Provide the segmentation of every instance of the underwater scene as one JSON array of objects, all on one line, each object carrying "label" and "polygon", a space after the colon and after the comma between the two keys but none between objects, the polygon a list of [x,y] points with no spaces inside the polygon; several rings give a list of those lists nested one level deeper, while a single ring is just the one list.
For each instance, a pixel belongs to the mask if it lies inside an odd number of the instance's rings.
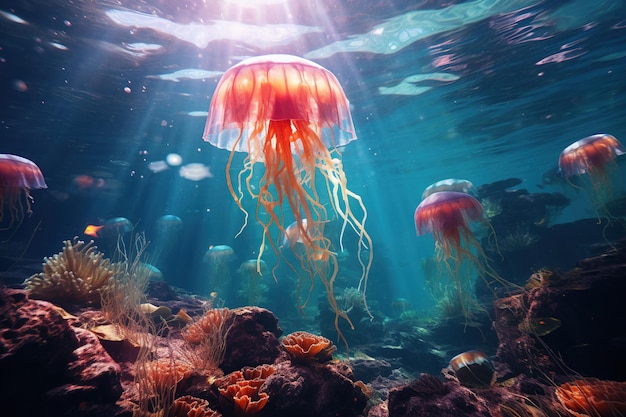
[{"label": "underwater scene", "polygon": [[92,1],[26,0],[0,2],[0,416],[213,417],[622,417],[626,415],[626,0],[112,0]]}]

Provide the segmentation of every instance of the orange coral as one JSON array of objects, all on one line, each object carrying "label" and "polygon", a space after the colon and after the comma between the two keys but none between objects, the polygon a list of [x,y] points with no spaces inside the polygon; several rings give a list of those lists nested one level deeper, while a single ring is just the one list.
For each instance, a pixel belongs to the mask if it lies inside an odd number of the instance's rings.
[{"label": "orange coral", "polygon": [[284,347],[294,360],[307,361],[326,362],[332,360],[332,355],[336,348],[330,340],[324,337],[301,331],[297,331],[284,337],[282,341]]},{"label": "orange coral", "polygon": [[[259,392],[259,388],[249,384],[243,384],[233,398],[235,406],[235,415],[242,416],[252,416],[258,413],[266,404],[269,399],[268,393],[263,392]],[[244,382],[250,382],[249,380]]]},{"label": "orange coral", "polygon": [[274,372],[274,367],[270,365],[261,365],[254,368],[247,367],[240,371],[235,371],[215,381],[220,395],[220,402],[224,408],[231,408],[237,417],[249,417],[254,415],[264,408],[269,399],[268,394],[259,390],[264,383],[266,378]]},{"label": "orange coral", "polygon": [[183,380],[191,377],[192,371],[191,367],[188,365],[179,361],[164,359],[160,359],[155,361],[145,363],[143,370],[144,375],[143,375],[156,392],[162,392],[175,386]]},{"label": "orange coral", "polygon": [[220,331],[224,328],[225,321],[230,317],[231,312],[226,307],[221,309],[213,309],[209,310],[200,318],[195,322],[185,327],[181,332],[183,338],[188,342],[194,344],[199,344],[205,337],[207,335],[213,334]]},{"label": "orange coral", "polygon": [[221,417],[220,413],[209,408],[209,404],[206,400],[190,396],[184,396],[175,400],[168,413],[167,417]]},{"label": "orange coral", "polygon": [[561,404],[572,414],[578,417],[614,417],[626,415],[626,382],[620,382],[604,380],[600,380],[595,378],[586,378],[560,385],[556,390],[556,395]]}]

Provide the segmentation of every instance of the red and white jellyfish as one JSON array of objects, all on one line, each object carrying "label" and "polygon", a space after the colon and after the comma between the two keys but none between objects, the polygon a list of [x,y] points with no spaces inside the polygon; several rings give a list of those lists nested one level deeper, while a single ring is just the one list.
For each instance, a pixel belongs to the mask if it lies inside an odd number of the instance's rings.
[{"label": "red and white jellyfish", "polygon": [[577,141],[568,146],[561,152],[558,163],[560,172],[568,181],[573,177],[580,178],[594,208],[599,214],[608,215],[603,208],[606,203],[614,197],[616,184],[614,174],[617,169],[616,157],[626,153],[624,146],[614,136],[607,134],[596,134]]},{"label": "red and white jellyfish", "polygon": [[[305,249],[302,264],[311,281],[318,275],[326,289],[329,302],[338,317],[348,318],[338,307],[333,292],[334,281],[338,270],[337,259],[330,239],[324,235],[324,225],[335,217],[358,233],[358,255],[362,268],[360,288],[364,292],[372,259],[371,240],[365,229],[366,211],[360,196],[348,189],[347,181],[337,149],[356,139],[348,101],[337,79],[330,71],[311,61],[290,55],[266,55],[245,60],[227,70],[218,84],[212,99],[203,138],[215,146],[231,151],[226,167],[228,187],[236,203],[245,214],[244,228],[247,223],[248,214],[242,202],[246,194],[256,200],[256,216],[264,231],[258,260],[268,245],[280,257],[276,238],[271,235],[271,228],[277,229],[279,236],[286,236],[285,218],[293,217],[300,230],[300,236]],[[237,177],[231,177],[230,170],[236,152],[247,153],[242,168]],[[259,180],[255,180],[259,164],[264,167]],[[353,211],[355,201],[359,211]]]},{"label": "red and white jellyfish", "polygon": [[438,263],[453,281],[454,288],[464,315],[469,318],[477,305],[472,294],[468,293],[473,287],[471,274],[474,270],[484,281],[488,287],[495,282],[507,285],[489,265],[488,259],[483,250],[472,229],[473,224],[488,224],[484,209],[479,201],[468,193],[453,191],[442,191],[431,194],[422,201],[415,210],[414,218],[417,235],[432,233],[435,240],[435,250]]},{"label": "red and white jellyfish", "polygon": [[[29,192],[33,189],[38,189],[47,188],[42,172],[36,164],[28,159],[19,156],[8,154],[0,154],[0,228],[4,230],[10,229],[16,224],[23,220],[25,215],[29,215],[32,213],[31,206],[32,198]],[[4,217],[7,210],[7,214],[8,219]]]}]

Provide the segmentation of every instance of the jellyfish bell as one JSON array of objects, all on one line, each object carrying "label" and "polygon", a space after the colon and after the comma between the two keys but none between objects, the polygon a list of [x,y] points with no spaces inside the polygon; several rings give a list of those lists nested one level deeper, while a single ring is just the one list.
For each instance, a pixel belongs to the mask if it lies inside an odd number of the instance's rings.
[{"label": "jellyfish bell", "polygon": [[608,134],[596,134],[577,141],[566,147],[560,154],[558,164],[561,175],[574,186],[571,180],[575,178],[579,178],[596,212],[612,217],[604,207],[605,203],[614,198],[616,185],[612,174],[617,170],[616,157],[626,154],[626,150],[619,140]]},{"label": "jellyfish bell", "polygon": [[230,246],[224,245],[211,245],[204,255],[204,260],[209,263],[216,262],[230,262],[236,259],[234,250]]},{"label": "jellyfish bell", "polygon": [[613,136],[608,134],[596,134],[582,139],[575,142],[566,147],[561,153],[559,157],[559,169],[566,178],[587,173],[591,175],[596,171],[604,169],[607,163],[614,161],[616,157],[625,154],[626,151],[620,141]]},{"label": "jellyfish bell", "polygon": [[[358,258],[362,268],[360,286],[364,293],[372,261],[371,240],[364,226],[367,213],[360,196],[348,189],[346,175],[336,154],[337,147],[344,146],[356,138],[348,101],[337,79],[330,71],[311,61],[290,55],[268,55],[245,59],[225,72],[218,84],[212,98],[203,138],[216,147],[231,151],[226,166],[227,185],[234,200],[245,216],[241,231],[248,223],[248,213],[241,201],[246,194],[256,201],[257,219],[263,230],[263,237],[259,252],[261,256],[268,246],[280,258],[279,246],[270,233],[270,228],[276,227],[282,236],[287,236],[287,228],[283,223],[286,209],[290,210],[301,233],[302,243],[306,249],[300,263],[305,274],[313,281],[317,275],[327,290],[329,302],[338,317],[348,318],[338,307],[333,292],[333,285],[337,272],[337,259],[331,248],[331,241],[320,232],[311,238],[305,238],[303,224],[310,230],[322,230],[324,224],[335,215],[357,232],[359,249]],[[240,173],[234,178],[229,175],[235,152],[247,153]],[[259,181],[255,179],[255,164],[262,164],[264,169]],[[320,190],[316,189],[316,181],[320,177],[326,185]],[[363,257],[362,248],[369,248],[367,259]],[[353,212],[356,200],[360,214]],[[318,258],[324,262],[308,262],[313,258]],[[258,216],[263,210],[268,216]]]},{"label": "jellyfish bell", "polygon": [[262,276],[268,273],[269,269],[268,265],[264,260],[254,259],[248,259],[250,260],[243,261],[237,271],[239,274],[248,276],[252,275],[257,276]]},{"label": "jellyfish bell", "polygon": [[29,215],[32,213],[31,206],[32,198],[29,192],[33,189],[38,189],[47,188],[42,172],[35,163],[25,158],[16,155],[8,154],[0,154],[0,224],[4,223],[5,207],[8,210],[9,222],[0,229],[9,229],[17,222],[21,222],[25,215]]},{"label": "jellyfish bell", "polygon": [[155,222],[156,230],[161,234],[167,235],[178,232],[183,228],[183,222],[181,218],[175,215],[167,214],[169,215],[164,215],[158,218]]},{"label": "jellyfish bell", "polygon": [[422,195],[422,199],[423,199],[436,192],[445,191],[452,191],[463,192],[475,196],[476,192],[475,188],[472,182],[464,179],[448,178],[450,179],[441,180],[430,185],[425,189]]}]

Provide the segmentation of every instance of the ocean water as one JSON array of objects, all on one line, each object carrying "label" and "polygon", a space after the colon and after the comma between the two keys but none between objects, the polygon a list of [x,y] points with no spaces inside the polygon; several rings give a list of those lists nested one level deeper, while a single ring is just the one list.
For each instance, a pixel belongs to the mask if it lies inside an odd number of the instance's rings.
[{"label": "ocean water", "polygon": [[[110,218],[125,217],[151,241],[152,262],[161,269],[168,283],[206,296],[211,290],[204,254],[213,245],[231,245],[237,257],[228,264],[232,284],[223,294],[231,308],[246,302],[239,296],[239,263],[257,256],[262,232],[254,221],[236,238],[244,218],[227,189],[225,168],[229,154],[201,140],[211,97],[223,72],[246,57],[277,53],[297,55],[311,60],[333,71],[348,96],[358,139],[340,149],[349,188],[361,196],[368,211],[366,227],[372,238],[374,255],[368,298],[381,311],[391,312],[394,299],[403,298],[416,310],[428,310],[436,303],[425,289],[424,260],[434,255],[432,236],[416,236],[412,216],[425,188],[437,180],[463,177],[478,186],[512,178],[521,180],[514,188],[534,193],[559,192],[571,199],[568,206],[548,220],[551,227],[597,216],[586,194],[562,182],[546,182],[544,174],[556,168],[560,152],[571,143],[592,134],[607,133],[626,141],[626,3],[621,0],[575,0],[371,1],[219,0],[206,2],[136,1],[67,2],[38,0],[0,4],[0,152],[26,157],[40,166],[49,188],[33,191],[33,213],[14,230],[2,231],[3,269],[8,269],[16,259],[40,267],[41,259],[60,251],[63,239],[91,239],[82,233],[88,224],[100,225]],[[282,313],[292,277],[284,273],[276,282],[267,276],[264,306]],[[342,260],[348,286],[358,284],[349,269],[355,265],[356,238],[348,229]],[[543,266],[519,253],[508,253],[521,276]],[[178,215],[184,224],[179,231],[163,232],[156,221],[163,215]],[[574,266],[575,258],[552,260],[561,267]],[[234,156],[233,169],[242,167],[243,155]],[[618,195],[623,171],[614,172]],[[100,238],[96,243],[105,251],[110,243]]]}]

